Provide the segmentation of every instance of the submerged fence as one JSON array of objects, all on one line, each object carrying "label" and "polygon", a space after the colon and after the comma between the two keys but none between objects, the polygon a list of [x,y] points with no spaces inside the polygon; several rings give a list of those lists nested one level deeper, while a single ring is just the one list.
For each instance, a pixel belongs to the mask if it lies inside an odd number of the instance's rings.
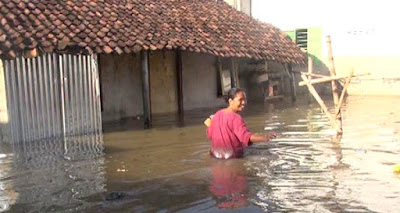
[{"label": "submerged fence", "polygon": [[3,60],[5,75],[5,79],[7,95],[7,104],[9,119],[9,124],[11,143],[20,142],[35,141],[45,139],[51,139],[84,134],[101,134],[101,119],[99,79],[97,60],[97,55],[81,55],[61,54],[51,53],[32,58],[19,57],[13,60]]}]

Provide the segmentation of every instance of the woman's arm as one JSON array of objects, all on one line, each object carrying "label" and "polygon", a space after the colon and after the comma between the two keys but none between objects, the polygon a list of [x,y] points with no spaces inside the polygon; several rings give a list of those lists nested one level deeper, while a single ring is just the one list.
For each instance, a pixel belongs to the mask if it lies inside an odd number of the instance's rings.
[{"label": "woman's arm", "polygon": [[262,135],[252,134],[250,138],[250,141],[254,143],[261,142],[267,142],[277,137],[277,133],[273,132],[272,133],[264,135]]}]

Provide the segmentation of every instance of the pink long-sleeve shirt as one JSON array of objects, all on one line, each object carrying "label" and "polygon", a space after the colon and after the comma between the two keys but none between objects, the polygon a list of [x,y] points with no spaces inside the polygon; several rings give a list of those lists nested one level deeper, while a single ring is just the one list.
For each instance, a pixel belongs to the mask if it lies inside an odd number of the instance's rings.
[{"label": "pink long-sleeve shirt", "polygon": [[244,147],[251,145],[250,139],[251,133],[247,128],[245,123],[240,115],[236,113],[232,112],[227,112],[223,109],[216,112],[213,117],[210,125],[207,129],[207,136],[211,142],[211,148],[210,153],[215,157],[221,159],[238,158],[243,156],[244,151]]}]

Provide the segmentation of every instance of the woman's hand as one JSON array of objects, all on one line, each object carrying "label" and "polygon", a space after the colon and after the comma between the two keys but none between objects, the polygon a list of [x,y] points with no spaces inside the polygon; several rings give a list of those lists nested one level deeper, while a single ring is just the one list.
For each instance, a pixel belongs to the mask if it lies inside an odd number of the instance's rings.
[{"label": "woman's hand", "polygon": [[272,133],[260,135],[256,134],[251,135],[250,140],[250,141],[254,143],[261,142],[267,142],[271,140],[271,139],[275,139],[278,135],[278,133],[274,132],[270,132]]},{"label": "woman's hand", "polygon": [[274,132],[270,132],[268,135],[269,139],[275,139],[278,135],[278,133]]}]

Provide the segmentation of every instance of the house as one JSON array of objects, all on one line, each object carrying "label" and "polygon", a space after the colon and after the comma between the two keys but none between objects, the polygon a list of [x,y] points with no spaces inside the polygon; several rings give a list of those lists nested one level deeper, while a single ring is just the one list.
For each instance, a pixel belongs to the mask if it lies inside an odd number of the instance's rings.
[{"label": "house", "polygon": [[48,1],[32,0],[0,0],[0,40],[1,74],[0,83],[1,115],[3,138],[7,137],[9,141],[33,141],[42,139],[100,132],[103,122],[138,116],[142,116],[147,127],[151,126],[151,114],[177,112],[183,115],[184,110],[222,105],[223,100],[218,94],[220,84],[217,79],[223,69],[229,69],[232,86],[239,86],[238,64],[239,60],[265,60],[288,65],[304,63],[305,57],[298,47],[284,33],[274,26],[260,22],[243,13],[237,11],[225,2],[212,0],[189,0],[185,1],[169,0],[162,1],[150,0],[129,0],[125,1],[107,0]]}]

